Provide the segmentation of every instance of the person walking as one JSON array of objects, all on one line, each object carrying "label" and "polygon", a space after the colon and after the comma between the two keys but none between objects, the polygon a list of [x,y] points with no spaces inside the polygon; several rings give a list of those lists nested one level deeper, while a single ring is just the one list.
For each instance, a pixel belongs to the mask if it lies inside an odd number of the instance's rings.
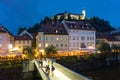
[{"label": "person walking", "polygon": [[49,76],[50,70],[49,66],[47,64],[46,66],[46,70],[45,70],[47,75]]}]

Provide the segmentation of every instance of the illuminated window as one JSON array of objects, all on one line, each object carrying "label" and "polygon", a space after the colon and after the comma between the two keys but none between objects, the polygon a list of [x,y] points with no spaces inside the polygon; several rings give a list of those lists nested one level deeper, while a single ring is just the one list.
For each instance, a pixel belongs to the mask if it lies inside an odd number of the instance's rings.
[{"label": "illuminated window", "polygon": [[59,38],[56,38],[56,40],[59,40]]},{"label": "illuminated window", "polygon": [[45,47],[48,47],[48,43],[47,44],[46,42]]},{"label": "illuminated window", "polygon": [[56,33],[58,33],[58,30],[56,30]]},{"label": "illuminated window", "polygon": [[41,47],[41,43],[39,43],[39,47]]}]

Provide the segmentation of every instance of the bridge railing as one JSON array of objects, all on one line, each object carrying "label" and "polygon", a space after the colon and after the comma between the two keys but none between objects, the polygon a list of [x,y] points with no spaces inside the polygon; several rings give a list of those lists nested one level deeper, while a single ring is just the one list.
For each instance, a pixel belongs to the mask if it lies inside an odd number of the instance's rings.
[{"label": "bridge railing", "polygon": [[35,61],[35,65],[38,71],[41,76],[42,80],[50,80],[50,79],[44,71],[40,66],[36,60]]},{"label": "bridge railing", "polygon": [[60,71],[65,75],[71,79],[72,80],[92,80],[90,79],[89,79],[86,77],[71,70],[59,64],[54,62],[54,64],[53,64],[55,68],[56,68]]}]

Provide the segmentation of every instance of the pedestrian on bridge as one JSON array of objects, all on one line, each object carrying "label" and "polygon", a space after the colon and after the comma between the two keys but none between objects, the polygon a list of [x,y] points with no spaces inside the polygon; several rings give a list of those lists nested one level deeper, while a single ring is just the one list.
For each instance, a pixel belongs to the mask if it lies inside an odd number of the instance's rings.
[{"label": "pedestrian on bridge", "polygon": [[50,71],[50,69],[48,65],[46,65],[46,69],[45,70],[47,75],[49,75]]}]

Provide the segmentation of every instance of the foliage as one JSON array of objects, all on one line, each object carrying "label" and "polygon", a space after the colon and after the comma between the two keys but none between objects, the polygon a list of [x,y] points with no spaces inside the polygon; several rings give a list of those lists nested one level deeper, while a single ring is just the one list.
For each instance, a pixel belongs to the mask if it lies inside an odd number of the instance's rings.
[{"label": "foliage", "polygon": [[34,58],[34,51],[32,47],[27,47],[23,49],[23,54],[25,54],[29,57],[27,58],[30,59],[30,60]]},{"label": "foliage", "polygon": [[113,58],[118,59],[118,55],[120,52],[120,46],[118,45],[112,44],[112,46],[111,46]]},{"label": "foliage", "polygon": [[114,30],[116,29],[110,25],[109,21],[103,20],[105,19],[101,19],[98,17],[92,17],[92,18],[85,20],[87,21],[94,27],[97,32],[108,32]]},{"label": "foliage", "polygon": [[20,27],[18,30],[17,36],[18,35],[23,31],[28,29],[24,28],[26,27]]},{"label": "foliage", "polygon": [[36,38],[33,38],[32,43],[32,49],[35,49],[36,47]]},{"label": "foliage", "polygon": [[47,57],[49,58],[50,56],[51,58],[50,54],[54,54],[57,53],[57,49],[53,46],[50,46],[45,48],[46,56]]},{"label": "foliage", "polygon": [[100,47],[98,49],[101,53],[102,54],[106,56],[104,57],[110,57],[111,55],[111,49],[108,43],[104,43],[104,41],[101,45],[100,43]]}]

